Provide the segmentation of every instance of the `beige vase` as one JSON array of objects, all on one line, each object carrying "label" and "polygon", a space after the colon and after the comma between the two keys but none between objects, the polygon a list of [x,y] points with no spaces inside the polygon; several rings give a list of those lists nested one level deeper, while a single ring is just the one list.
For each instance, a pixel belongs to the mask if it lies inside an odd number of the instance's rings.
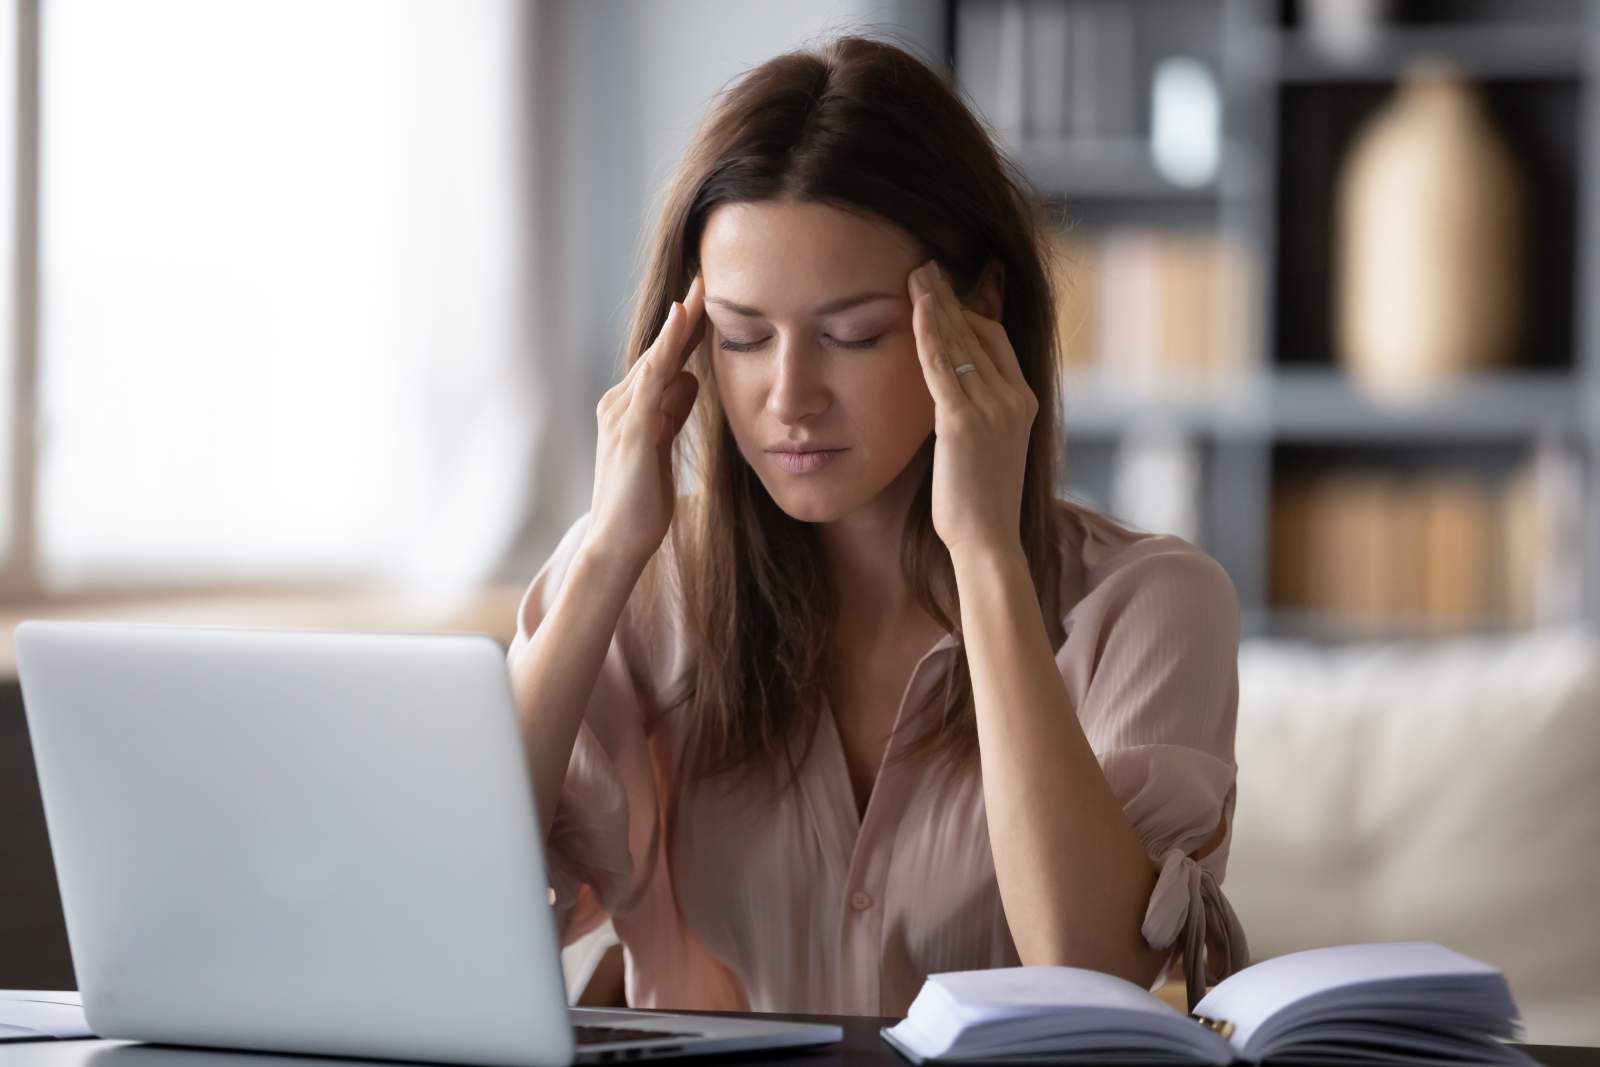
[{"label": "beige vase", "polygon": [[1523,185],[1517,161],[1488,121],[1472,89],[1443,61],[1427,59],[1408,69],[1397,94],[1357,133],[1335,193],[1334,349],[1358,386],[1380,401],[1413,402],[1460,376],[1505,364],[1515,349],[1521,331],[1525,212]]}]

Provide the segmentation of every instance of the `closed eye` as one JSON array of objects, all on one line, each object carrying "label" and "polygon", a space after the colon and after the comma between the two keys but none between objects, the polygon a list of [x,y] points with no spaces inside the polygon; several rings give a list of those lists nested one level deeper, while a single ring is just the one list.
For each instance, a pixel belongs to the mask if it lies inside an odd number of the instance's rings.
[{"label": "closed eye", "polygon": [[[750,342],[740,342],[727,338],[723,338],[720,343],[720,347],[725,350],[739,352],[753,351],[761,346],[765,340]],[[835,347],[850,349],[864,349],[874,347],[883,335],[879,334],[873,337],[855,341],[847,341],[831,339]]]}]

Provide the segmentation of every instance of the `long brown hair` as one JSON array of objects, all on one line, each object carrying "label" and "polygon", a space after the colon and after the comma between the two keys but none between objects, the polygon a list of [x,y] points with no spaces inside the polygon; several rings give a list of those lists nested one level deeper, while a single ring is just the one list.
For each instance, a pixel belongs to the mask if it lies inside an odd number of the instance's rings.
[{"label": "long brown hair", "polygon": [[[1054,494],[1060,454],[1059,363],[1047,213],[1016,165],[997,150],[991,135],[944,77],[904,46],[847,34],[814,48],[786,52],[752,69],[717,95],[660,198],[626,347],[629,363],[646,349],[698,270],[700,239],[709,215],[723,204],[780,200],[822,203],[894,222],[937,258],[963,296],[971,293],[986,265],[997,260],[1003,281],[1003,325],[1039,403],[1027,455],[1019,532],[1053,648],[1064,639],[1058,602],[1061,564],[1054,527]],[[698,474],[699,494],[680,497],[665,550],[653,557],[644,582],[675,582],[696,663],[666,708],[692,714],[684,771],[690,781],[726,772],[765,772],[776,790],[789,785],[829,704],[828,655],[835,602],[812,524],[795,521],[778,508],[738,449],[717,398],[707,346],[702,344],[686,365],[703,382],[694,412],[675,446],[674,465]],[[950,556],[931,525],[931,462],[913,499],[901,551],[901,571],[921,606],[959,639],[959,603]],[[906,711],[921,726],[903,756],[929,755],[951,768],[968,763],[978,749],[966,656],[955,654],[925,707]],[[917,459],[931,459],[932,434]]]}]

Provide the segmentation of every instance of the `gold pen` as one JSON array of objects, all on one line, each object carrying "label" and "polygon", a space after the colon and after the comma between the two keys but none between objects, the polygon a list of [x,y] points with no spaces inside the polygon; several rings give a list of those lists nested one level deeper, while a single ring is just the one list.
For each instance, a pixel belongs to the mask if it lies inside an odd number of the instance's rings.
[{"label": "gold pen", "polygon": [[1225,1039],[1230,1038],[1236,1028],[1232,1022],[1207,1017],[1191,1012],[1189,1016],[1216,1032]]}]

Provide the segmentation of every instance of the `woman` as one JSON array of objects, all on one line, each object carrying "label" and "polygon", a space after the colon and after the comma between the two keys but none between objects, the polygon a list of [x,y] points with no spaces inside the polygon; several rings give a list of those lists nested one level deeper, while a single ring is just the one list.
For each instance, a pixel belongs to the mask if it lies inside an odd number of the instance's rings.
[{"label": "woman", "polygon": [[[1041,213],[983,128],[936,72],[894,44],[852,36],[770,60],[726,90],[695,135],[663,200],[627,349],[638,355],[598,405],[599,443],[592,509],[572,525],[523,598],[508,659],[549,848],[553,897],[564,944],[611,917],[626,952],[628,1001],[632,1006],[900,1015],[932,972],[1046,962],[1099,969],[1151,987],[1180,965],[1191,997],[1248,961],[1244,935],[1220,890],[1235,798],[1238,608],[1231,581],[1212,559],[1180,538],[1137,533],[1053,494],[1058,468],[1058,355]],[[680,497],[673,477],[678,441],[701,487]]]}]

